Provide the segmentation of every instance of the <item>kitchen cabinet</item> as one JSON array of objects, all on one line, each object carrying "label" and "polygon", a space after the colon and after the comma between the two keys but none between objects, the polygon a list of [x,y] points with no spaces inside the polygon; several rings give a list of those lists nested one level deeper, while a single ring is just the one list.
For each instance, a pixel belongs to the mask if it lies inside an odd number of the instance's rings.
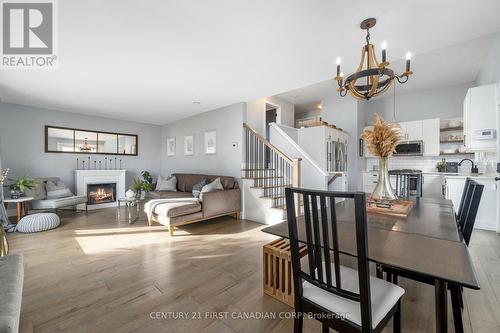
[{"label": "kitchen cabinet", "polygon": [[434,119],[427,119],[422,121],[422,136],[424,143],[424,147],[423,156],[439,156],[440,152],[440,121],[439,117]]},{"label": "kitchen cabinet", "polygon": [[[484,187],[474,227],[480,229],[492,230],[497,231],[497,185],[494,179],[495,178],[472,177],[477,183],[484,185]],[[456,213],[459,207],[465,184],[466,177],[460,177],[452,176],[450,177],[445,177],[445,190],[446,198],[452,200],[455,211]]]},{"label": "kitchen cabinet", "polygon": [[422,121],[410,121],[408,122],[403,122],[399,123],[401,130],[400,128],[401,140],[404,141],[412,141],[423,140],[422,129]]},{"label": "kitchen cabinet", "polygon": [[444,197],[443,190],[443,186],[444,180],[442,176],[443,175],[423,174],[422,181],[422,196],[426,198],[430,198],[443,199]]},{"label": "kitchen cabinet", "polygon": [[[438,117],[433,119],[428,119],[415,121],[403,122],[399,122],[401,141],[423,141],[424,148],[423,153],[424,156],[439,156],[440,152],[440,120]],[[374,157],[368,150],[364,142],[363,157]],[[364,129],[373,129],[373,126],[368,126]]]},{"label": "kitchen cabinet", "polygon": [[[472,152],[477,151],[495,151],[496,147],[497,123],[496,119],[497,107],[497,90],[496,85],[488,85],[484,86],[474,87],[469,89],[464,99],[463,108],[464,114],[463,114],[465,146],[467,150]],[[490,138],[485,137],[480,134],[486,130],[494,130],[494,136]]]},{"label": "kitchen cabinet", "polygon": [[[378,171],[374,171],[370,172],[364,172],[363,175],[363,192],[370,194],[373,192],[378,181],[378,175],[379,175]],[[397,188],[396,187],[396,176],[391,174],[389,179],[393,189]]]},{"label": "kitchen cabinet", "polygon": [[302,149],[310,155],[313,160],[317,162],[322,169],[328,172],[346,171],[347,165],[348,134],[346,132],[326,126],[316,126],[314,127],[304,128],[298,129],[298,143]]}]

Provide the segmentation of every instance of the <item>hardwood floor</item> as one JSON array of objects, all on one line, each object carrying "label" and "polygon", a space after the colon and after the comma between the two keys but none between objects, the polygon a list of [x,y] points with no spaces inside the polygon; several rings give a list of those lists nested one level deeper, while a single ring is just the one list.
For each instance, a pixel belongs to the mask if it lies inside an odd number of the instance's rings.
[{"label": "hardwood floor", "polygon": [[[145,217],[130,225],[125,222],[117,222],[114,208],[85,213],[61,212],[62,224],[55,230],[33,234],[8,234],[12,253],[23,253],[25,260],[25,277],[21,321],[21,332],[250,332],[293,332],[293,320],[278,317],[288,315],[289,307],[262,294],[262,246],[276,238],[259,231],[265,226],[253,222],[226,217],[181,227],[171,239],[163,226],[148,227]],[[464,328],[466,332],[500,332],[500,237],[497,233],[474,230],[470,249],[482,287],[480,291],[465,290]],[[400,279],[406,293],[403,299],[402,328],[404,332],[434,332],[433,287]],[[320,325],[314,320],[305,320],[305,332],[321,332]],[[277,317],[257,320],[253,317],[263,314]],[[450,306],[450,332],[454,332]],[[390,324],[385,332],[393,332]]]}]

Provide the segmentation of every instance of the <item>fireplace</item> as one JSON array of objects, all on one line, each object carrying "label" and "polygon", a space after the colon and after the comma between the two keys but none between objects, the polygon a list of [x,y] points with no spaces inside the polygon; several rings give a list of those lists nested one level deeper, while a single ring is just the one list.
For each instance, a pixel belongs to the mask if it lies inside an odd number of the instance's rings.
[{"label": "fireplace", "polygon": [[87,205],[95,205],[100,204],[111,203],[116,202],[116,183],[102,183],[100,184],[87,184],[87,200],[88,198]]}]

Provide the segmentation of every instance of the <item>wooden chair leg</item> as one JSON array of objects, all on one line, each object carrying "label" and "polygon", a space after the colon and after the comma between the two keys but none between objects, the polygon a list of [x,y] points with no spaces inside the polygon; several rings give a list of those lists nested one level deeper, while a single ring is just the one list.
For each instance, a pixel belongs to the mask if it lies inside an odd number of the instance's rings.
[{"label": "wooden chair leg", "polygon": [[329,327],[327,323],[322,323],[322,333],[329,333]]},{"label": "wooden chair leg", "polygon": [[172,226],[169,226],[169,235],[172,237],[174,234],[174,229],[176,229]]},{"label": "wooden chair leg", "polygon": [[459,295],[459,287],[454,285],[449,284],[449,288],[451,296],[451,299],[453,314],[455,330],[456,333],[462,333],[464,332],[463,327],[462,315],[461,311]]},{"label": "wooden chair leg", "polygon": [[295,312],[294,327],[294,333],[302,333],[303,329],[303,320],[302,313],[296,312]]},{"label": "wooden chair leg", "polygon": [[393,332],[396,333],[400,333],[401,331],[401,300],[399,300],[398,303],[397,309],[394,315],[393,320]]}]

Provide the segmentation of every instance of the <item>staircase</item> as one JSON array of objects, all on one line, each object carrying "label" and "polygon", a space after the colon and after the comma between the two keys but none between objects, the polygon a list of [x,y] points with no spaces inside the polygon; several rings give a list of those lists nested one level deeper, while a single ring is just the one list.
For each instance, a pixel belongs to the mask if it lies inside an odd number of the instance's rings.
[{"label": "staircase", "polygon": [[[244,150],[242,174],[243,184],[249,187],[245,192],[247,203],[254,201],[250,208],[246,207],[246,217],[251,219],[254,214],[258,213],[266,217],[260,218],[262,222],[269,223],[280,221],[284,219],[286,210],[285,187],[300,187],[300,163],[301,159],[288,157],[275,147],[271,143],[249,126],[243,123],[244,145]],[[295,209],[298,213],[300,205],[296,203]]]}]

